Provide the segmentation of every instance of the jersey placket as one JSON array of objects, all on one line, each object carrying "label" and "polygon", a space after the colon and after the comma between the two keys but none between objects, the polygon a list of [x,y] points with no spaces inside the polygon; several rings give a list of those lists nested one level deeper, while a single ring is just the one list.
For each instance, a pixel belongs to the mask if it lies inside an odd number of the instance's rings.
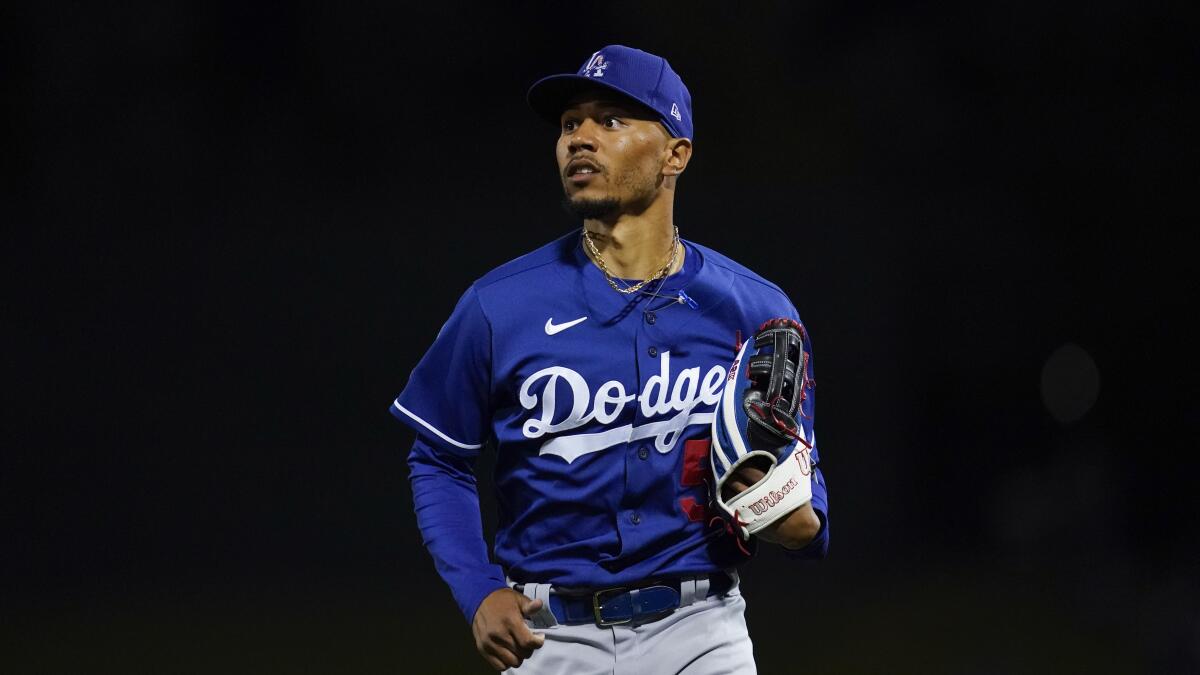
[{"label": "jersey placket", "polygon": [[[668,514],[663,507],[673,496],[673,490],[664,491],[662,477],[675,467],[675,449],[663,454],[656,447],[656,438],[633,439],[624,449],[625,481],[617,522],[622,544],[622,556],[627,556],[655,545],[661,538],[665,529],[673,526],[663,521]],[[666,388],[665,396],[669,397],[673,373],[663,371],[664,363],[670,368],[669,346],[664,343],[664,331],[659,323],[669,319],[650,302],[645,302],[625,320],[638,321],[633,345],[638,381],[639,396],[634,414],[634,427],[666,419],[660,415],[645,416],[643,397],[657,398],[659,393],[648,389],[650,378],[661,377],[660,386]]]}]

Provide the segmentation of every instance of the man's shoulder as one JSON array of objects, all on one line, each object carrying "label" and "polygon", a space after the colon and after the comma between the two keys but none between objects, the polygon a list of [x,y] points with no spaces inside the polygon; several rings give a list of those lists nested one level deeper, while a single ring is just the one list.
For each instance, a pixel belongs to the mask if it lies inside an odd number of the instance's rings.
[{"label": "man's shoulder", "polygon": [[726,255],[706,246],[689,242],[700,252],[704,260],[704,268],[711,270],[709,277],[711,283],[724,290],[722,307],[745,329],[752,329],[766,319],[781,316],[799,320],[793,301],[780,286]]},{"label": "man's shoulder", "polygon": [[494,268],[475,281],[474,286],[478,292],[517,281],[524,282],[534,277],[557,274],[563,266],[570,264],[573,246],[577,244],[578,234],[577,230],[573,230],[531,251]]},{"label": "man's shoulder", "polygon": [[688,240],[688,243],[701,252],[705,265],[712,265],[731,275],[733,283],[755,290],[760,290],[769,294],[777,294],[786,297],[786,293],[776,284],[747,267],[724,254],[706,246]]}]

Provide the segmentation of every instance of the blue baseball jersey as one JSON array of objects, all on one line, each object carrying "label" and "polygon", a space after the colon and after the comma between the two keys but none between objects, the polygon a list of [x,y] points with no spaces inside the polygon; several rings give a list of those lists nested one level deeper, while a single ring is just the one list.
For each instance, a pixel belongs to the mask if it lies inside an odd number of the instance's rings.
[{"label": "blue baseball jersey", "polygon": [[[711,506],[708,495],[710,422],[739,339],[749,339],[763,321],[777,316],[800,320],[791,302],[777,286],[713,250],[685,240],[684,269],[649,287],[655,295],[617,293],[583,252],[577,230],[484,275],[468,288],[390,410],[420,435],[409,464],[414,466],[414,495],[423,536],[469,620],[484,592],[465,593],[454,586],[489,579],[488,588],[504,583],[480,542],[461,540],[464,531],[477,538],[479,513],[465,513],[472,501],[457,498],[475,487],[467,468],[485,446],[495,448],[495,489],[499,511],[494,553],[496,564],[513,580],[585,588],[610,588],[653,578],[712,572],[738,565],[746,557]],[[827,545],[827,494],[820,470],[814,471],[813,504],[823,524],[817,539],[797,555],[821,557]],[[813,440],[813,396],[804,402],[803,424]],[[810,457],[820,460],[815,443]]]}]

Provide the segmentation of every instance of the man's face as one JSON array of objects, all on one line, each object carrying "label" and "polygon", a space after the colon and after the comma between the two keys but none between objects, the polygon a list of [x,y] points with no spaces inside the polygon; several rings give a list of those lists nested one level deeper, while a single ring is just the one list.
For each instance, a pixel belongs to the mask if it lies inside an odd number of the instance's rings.
[{"label": "man's face", "polygon": [[577,215],[584,218],[599,218],[618,212],[639,212],[652,202],[663,179],[663,169],[669,135],[653,113],[632,102],[626,102],[600,92],[591,92],[576,97],[568,103],[560,118],[560,132],[556,152],[567,205]]}]

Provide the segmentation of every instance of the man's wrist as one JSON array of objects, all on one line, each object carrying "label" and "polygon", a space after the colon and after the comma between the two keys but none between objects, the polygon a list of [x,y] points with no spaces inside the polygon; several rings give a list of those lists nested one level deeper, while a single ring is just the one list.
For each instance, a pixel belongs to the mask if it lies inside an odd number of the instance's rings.
[{"label": "man's wrist", "polygon": [[820,532],[821,522],[812,507],[811,502],[806,502],[782,519],[773,533],[778,543],[786,549],[796,551],[803,549],[813,541]]},{"label": "man's wrist", "polygon": [[480,607],[486,599],[496,591],[509,588],[508,584],[504,582],[498,582],[493,584],[485,585],[478,589],[477,594],[473,600],[473,606],[470,610],[470,614],[464,613],[468,622],[473,624]]}]

